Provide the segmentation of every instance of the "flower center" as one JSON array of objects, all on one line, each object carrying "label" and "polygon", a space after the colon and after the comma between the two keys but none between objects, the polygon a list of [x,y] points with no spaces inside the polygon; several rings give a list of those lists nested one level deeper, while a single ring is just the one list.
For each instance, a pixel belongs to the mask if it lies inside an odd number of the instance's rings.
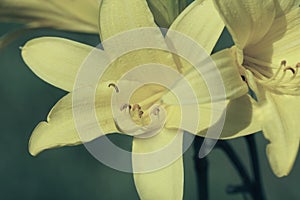
[{"label": "flower center", "polygon": [[300,95],[300,77],[298,72],[300,67],[300,62],[293,66],[289,64],[286,60],[282,60],[277,66],[249,57],[245,56],[245,59],[243,65],[244,67],[252,72],[258,83],[259,83],[270,90],[277,93],[293,95]]},{"label": "flower center", "polygon": [[[165,122],[166,112],[162,105],[158,104],[160,98],[162,94],[159,92],[151,95],[151,90],[145,86],[135,91],[127,103],[124,100],[124,98],[120,97],[124,91],[115,84],[111,83],[107,86],[115,88],[116,101],[112,105],[114,121],[117,128],[120,132],[130,135],[139,135],[147,133],[153,134],[162,128]],[[148,89],[146,93],[145,92],[141,93],[140,94],[141,90],[145,91],[145,89]],[[157,86],[157,90],[160,91],[161,87]],[[146,94],[149,90],[149,95]],[[138,103],[135,101],[141,101]]]}]

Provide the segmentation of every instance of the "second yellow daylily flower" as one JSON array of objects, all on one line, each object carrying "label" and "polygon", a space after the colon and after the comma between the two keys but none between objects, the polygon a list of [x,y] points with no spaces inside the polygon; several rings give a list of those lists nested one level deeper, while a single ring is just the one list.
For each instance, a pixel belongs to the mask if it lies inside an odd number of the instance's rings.
[{"label": "second yellow daylily flower", "polygon": [[254,91],[263,114],[263,121],[262,128],[264,135],[271,142],[267,147],[267,153],[269,161],[274,172],[278,176],[283,176],[289,173],[297,156],[300,136],[299,132],[300,100],[300,77],[298,72],[300,65],[300,4],[300,0],[214,0],[215,4],[235,42],[235,46],[232,50],[236,51],[237,63],[237,67],[245,78],[251,89]]},{"label": "second yellow daylily flower", "polygon": [[[103,0],[100,10],[100,35],[103,42],[105,51],[72,41],[60,38],[43,37],[29,41],[22,49],[23,59],[33,72],[48,83],[70,92],[57,103],[51,111],[46,122],[41,122],[34,130],[29,143],[29,150],[32,155],[36,155],[43,150],[61,146],[76,145],[90,141],[102,135],[117,132],[134,136],[132,147],[132,163],[134,175],[134,179],[140,199],[183,199],[183,163],[182,158],[183,130],[189,131],[194,134],[201,134],[205,136],[204,130],[213,125],[210,120],[212,113],[209,100],[209,91],[202,78],[198,75],[190,64],[183,59],[164,51],[156,49],[139,49],[123,55],[112,62],[102,75],[97,85],[94,106],[98,124],[93,124],[84,118],[82,122],[87,130],[91,130],[96,126],[100,125],[102,132],[87,131],[79,135],[76,125],[73,110],[87,103],[82,95],[82,104],[73,104],[73,96],[81,87],[75,87],[78,73],[86,58],[93,52],[94,57],[87,63],[95,68],[104,68],[101,64],[113,50],[123,49],[119,42],[112,46],[107,46],[106,41],[127,31],[136,30],[140,31],[149,27],[155,30],[152,35],[140,38],[131,37],[128,41],[121,40],[122,44],[128,44],[133,43],[137,40],[142,41],[146,44],[157,44],[164,48],[168,48],[169,41],[165,39],[156,24],[145,0],[131,0],[129,5],[127,0]],[[228,138],[238,135],[245,135],[259,130],[258,110],[247,95],[248,87],[242,80],[235,66],[235,58],[231,50],[225,50],[211,57],[217,65],[223,67],[218,69],[223,80],[226,94],[224,98],[227,107],[225,125],[221,137]],[[138,77],[123,79],[124,75],[132,70],[137,66],[141,66],[146,64],[160,64],[183,75],[195,92],[199,104],[195,105],[200,110],[201,118],[196,130],[192,130],[179,124],[181,116],[180,107],[169,89],[154,83],[143,85],[133,92],[128,102],[123,102],[118,96],[128,92],[128,88],[137,81],[152,75],[140,73]],[[195,43],[202,47],[210,54],[223,29],[223,24],[210,0],[193,2],[175,21],[169,28],[193,39]],[[169,165],[157,170],[149,169],[152,164],[164,162],[168,161]],[[176,142],[170,147],[171,153],[166,155],[158,150],[174,141],[174,137]],[[146,154],[158,151],[152,159],[140,159],[134,154]],[[142,134],[160,130],[150,138],[141,138]],[[171,74],[161,71],[154,75],[168,78]],[[181,84],[175,84],[173,89],[181,88]],[[178,155],[175,160],[169,160],[173,155]],[[215,74],[210,74],[213,80]],[[212,70],[207,69],[207,74]],[[115,95],[117,100],[113,101]]]}]

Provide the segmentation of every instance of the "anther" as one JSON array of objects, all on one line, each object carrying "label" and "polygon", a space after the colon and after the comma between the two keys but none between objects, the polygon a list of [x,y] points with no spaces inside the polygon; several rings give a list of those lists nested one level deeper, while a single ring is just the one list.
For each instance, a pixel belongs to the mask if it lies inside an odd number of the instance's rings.
[{"label": "anther", "polygon": [[129,108],[129,111],[131,109],[131,105],[129,104],[123,104],[120,108],[121,112],[122,111],[127,108]]},{"label": "anther", "polygon": [[297,63],[296,66],[296,68],[300,68],[300,63]]},{"label": "anther", "polygon": [[139,118],[141,118],[144,113],[141,109],[139,112]]},{"label": "anther", "polygon": [[158,108],[156,108],[151,112],[155,115],[158,115],[160,111],[161,110],[157,107]]},{"label": "anther", "polygon": [[132,111],[137,110],[135,109],[141,110],[141,106],[137,104],[134,104],[132,108]]},{"label": "anther", "polygon": [[292,71],[293,74],[297,73],[296,72],[294,68],[290,67],[287,67],[283,70],[285,71],[289,70]]},{"label": "anther", "polygon": [[111,83],[107,86],[110,87],[114,87],[115,90],[118,94],[119,92],[119,88],[113,83]]},{"label": "anther", "polygon": [[287,62],[286,60],[282,60],[281,62],[281,66],[286,66]]}]

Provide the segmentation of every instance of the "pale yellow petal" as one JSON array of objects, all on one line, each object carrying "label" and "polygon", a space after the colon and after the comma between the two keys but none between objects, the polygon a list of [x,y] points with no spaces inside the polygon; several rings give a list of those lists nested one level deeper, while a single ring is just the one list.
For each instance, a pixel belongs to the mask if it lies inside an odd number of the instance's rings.
[{"label": "pale yellow petal", "polygon": [[104,54],[101,50],[97,50],[90,46],[73,41],[61,38],[49,37],[44,37],[40,38],[34,39],[26,43],[24,47],[22,47],[22,56],[25,62],[35,74],[39,76],[40,78],[53,85],[67,91],[72,91],[76,78],[78,72],[81,66],[85,60],[92,51],[95,60],[94,64],[96,65],[102,60],[104,64]]},{"label": "pale yellow petal", "polygon": [[99,17],[100,36],[103,41],[117,34],[134,29],[146,27],[156,27],[153,16],[147,4],[146,0],[103,0],[101,4],[99,12],[100,12]]},{"label": "pale yellow petal", "polygon": [[263,107],[263,114],[264,118],[263,125],[263,131],[264,135],[270,142],[266,150],[269,161],[274,173],[279,177],[288,175],[292,168],[298,152],[300,135],[299,132],[299,117],[298,113],[300,113],[300,96],[277,95],[270,93],[266,93],[267,101]]},{"label": "pale yellow petal", "polygon": [[226,26],[231,34],[236,45],[242,50],[245,46],[253,45],[262,39],[268,31],[271,26],[276,13],[275,14],[274,0],[245,0],[241,1],[231,0],[214,0],[215,5],[220,14],[224,21]]},{"label": "pale yellow petal", "polygon": [[288,65],[294,67],[300,61],[299,57],[300,45],[299,29],[300,29],[300,9],[294,9],[286,14],[276,19],[273,24],[267,35],[263,38],[261,42],[256,45],[252,47],[247,48],[245,51],[248,55],[252,57],[268,63],[272,63],[275,71],[279,68],[281,61],[286,60]]},{"label": "pale yellow petal", "polygon": [[72,31],[92,33],[98,33],[98,25],[97,25],[99,2],[96,0],[84,0],[86,1],[78,0],[48,0],[42,2],[38,0],[0,0],[0,21],[5,22],[19,22],[24,23],[28,26],[32,28],[44,27]]},{"label": "pale yellow petal", "polygon": [[[211,104],[207,103],[198,105],[198,109],[199,115],[197,127],[198,128],[196,133],[194,128],[193,130],[194,124],[182,123],[180,121],[183,116],[181,116],[181,109],[187,111],[185,112],[194,113],[195,107],[190,105],[180,107],[178,106],[171,106],[167,108],[168,118],[166,123],[166,127],[171,128],[181,128],[191,133],[206,137],[218,139],[227,139],[239,137],[251,134],[262,130],[262,111],[254,100],[248,95],[244,95],[240,97],[232,100],[227,100],[224,102],[215,102],[214,106],[218,106],[218,104],[222,106],[220,110],[217,107],[213,108]],[[207,132],[209,127],[214,132]],[[223,104],[226,106],[223,109]]]},{"label": "pale yellow petal", "polygon": [[[114,63],[115,66],[108,70],[126,71],[144,64],[156,64],[165,65],[172,68],[177,69],[177,68],[173,60],[172,54],[167,52],[168,49],[163,36],[160,30],[154,22],[152,14],[149,9],[145,0],[133,0],[129,2],[124,0],[104,0],[101,5],[100,10],[100,33],[104,48],[106,52],[112,60],[117,59]],[[114,14],[118,12],[118,15]]]},{"label": "pale yellow petal", "polygon": [[[198,103],[205,103],[210,102],[212,97],[214,100],[218,100],[233,99],[242,96],[248,92],[248,88],[246,83],[242,79],[239,73],[238,68],[236,64],[236,59],[234,53],[231,49],[226,49],[212,55],[212,60],[206,59],[197,66],[197,70],[194,68],[192,68],[185,73],[183,78],[181,79],[172,86],[171,91],[165,95],[162,99],[164,103],[169,104],[175,104],[178,102],[173,102],[172,93],[181,94],[179,93],[185,94],[187,90],[191,88],[197,98]],[[191,99],[191,96],[186,96],[187,99]],[[188,87],[186,83],[190,83]]]},{"label": "pale yellow petal", "polygon": [[[87,102],[86,91],[76,91],[76,97],[71,95],[75,93],[70,93],[57,102],[50,112],[47,118],[47,122],[40,122],[34,130],[29,141],[29,150],[32,155],[36,155],[42,151],[47,149],[65,146],[69,146],[81,144],[81,143],[90,141],[105,134],[117,132],[111,112],[110,101],[110,97],[112,90],[104,90],[103,88],[107,88],[107,83],[103,83],[98,86],[102,88],[101,94],[97,94],[95,97],[96,106],[93,101]],[[97,114],[97,118],[95,118],[95,114]]]},{"label": "pale yellow petal", "polygon": [[224,28],[224,23],[219,15],[217,11],[214,7],[212,0],[198,0],[200,1],[195,1],[190,5],[179,15],[171,26],[170,29],[181,33],[189,37],[196,42],[207,51],[209,55],[219,38]]},{"label": "pale yellow petal", "polygon": [[[156,199],[168,199],[181,200],[183,197],[183,162],[181,154],[182,154],[182,142],[183,132],[175,130],[164,129],[153,137],[143,139],[134,137],[132,149],[133,154],[132,161],[134,172],[140,171],[152,171],[147,173],[134,173],[134,179],[137,190],[141,199],[149,200]],[[171,144],[171,147],[166,145]]]}]

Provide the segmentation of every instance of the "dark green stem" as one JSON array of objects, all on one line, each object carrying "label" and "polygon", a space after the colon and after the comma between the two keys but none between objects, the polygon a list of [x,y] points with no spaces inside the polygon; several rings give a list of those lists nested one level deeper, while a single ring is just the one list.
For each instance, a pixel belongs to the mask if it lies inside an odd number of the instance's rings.
[{"label": "dark green stem", "polygon": [[195,162],[195,166],[197,177],[197,181],[199,188],[198,192],[198,196],[200,200],[207,200],[209,199],[208,186],[208,161],[207,157],[202,158],[200,159],[198,155],[198,152],[204,140],[203,138],[199,137],[195,137],[194,145],[195,153],[194,158]]},{"label": "dark green stem", "polygon": [[[248,172],[245,167],[238,155],[227,141],[217,141],[216,147],[222,150],[226,155],[231,162],[238,173],[243,183],[242,185],[228,186],[227,191],[229,194],[233,194],[242,193],[246,200],[246,194],[249,194],[253,200],[265,200],[259,168],[259,163],[256,145],[254,135],[250,135],[245,137],[247,143],[248,149],[250,156],[253,178],[250,177]],[[198,152],[204,140],[204,139],[200,137],[196,137],[194,142],[195,156],[194,154],[196,172],[197,174],[197,179],[199,187],[199,200],[209,200],[208,185],[208,161],[207,157],[200,159],[198,155]]]},{"label": "dark green stem", "polygon": [[257,148],[255,140],[254,135],[250,135],[245,137],[247,143],[248,149],[249,153],[250,151],[251,158],[252,170],[254,178],[252,188],[253,186],[253,193],[256,194],[255,199],[260,200],[265,200],[265,196],[263,191],[263,187],[260,172],[259,165],[259,161],[257,152]]}]

